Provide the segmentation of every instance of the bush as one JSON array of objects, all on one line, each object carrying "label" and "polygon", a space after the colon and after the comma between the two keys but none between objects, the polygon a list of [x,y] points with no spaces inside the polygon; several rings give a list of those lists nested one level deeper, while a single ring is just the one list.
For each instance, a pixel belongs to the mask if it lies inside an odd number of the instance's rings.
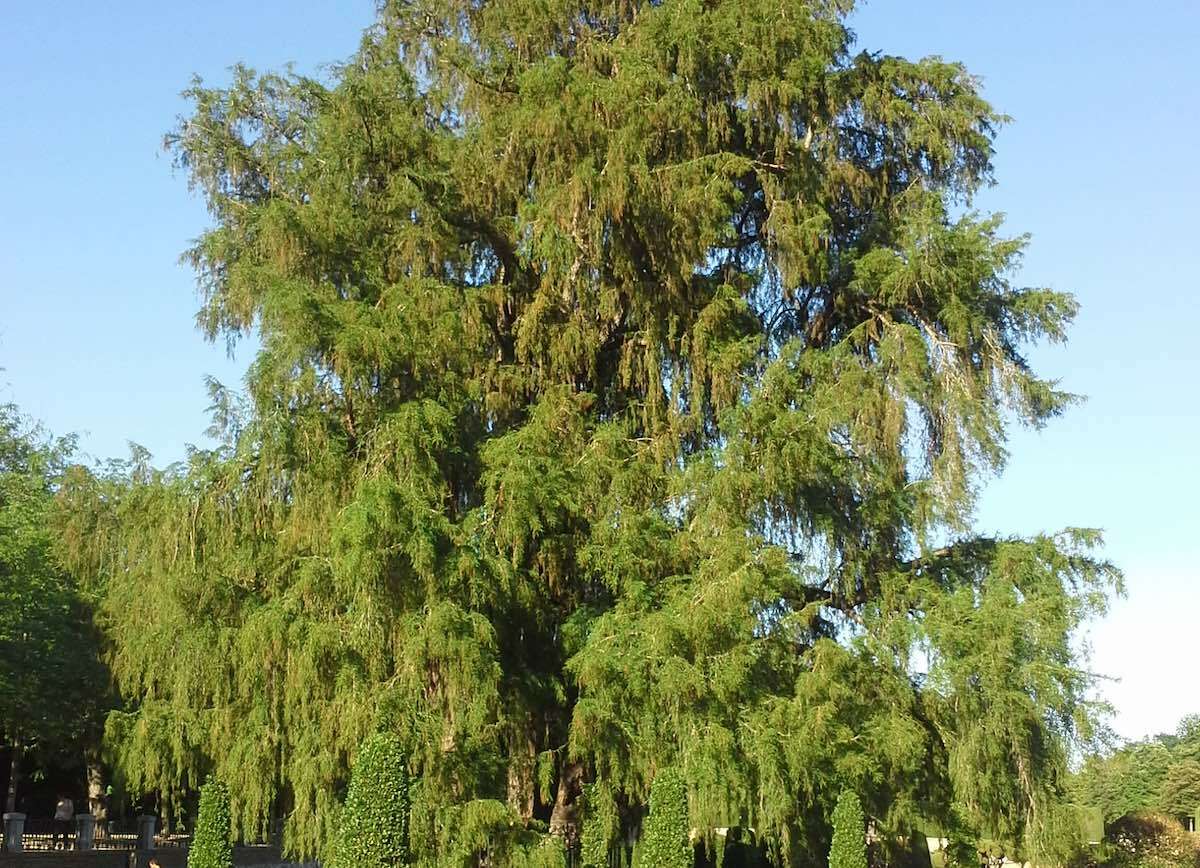
[{"label": "bush", "polygon": [[638,868],[692,868],[693,860],[689,837],[688,807],[685,784],[681,776],[672,768],[658,774],[652,784],[650,798],[650,812],[645,824],[639,855]]},{"label": "bush", "polygon": [[379,734],[369,738],[363,743],[354,766],[343,812],[333,860],[333,868],[391,868],[408,862],[409,806],[408,780],[400,742],[389,734]]},{"label": "bush", "polygon": [[187,860],[187,868],[233,868],[230,799],[228,791],[224,784],[210,777],[200,790],[199,813]]},{"label": "bush", "polygon": [[1152,813],[1133,813],[1121,817],[1106,828],[1106,841],[1109,853],[1108,864],[1118,868],[1197,868],[1200,864],[1200,843],[1173,817]]},{"label": "bush", "polygon": [[609,852],[618,831],[619,821],[616,807],[611,792],[603,782],[586,785],[584,792],[584,817],[580,841],[580,860],[583,868],[607,868],[609,861]]},{"label": "bush", "polygon": [[864,813],[857,795],[846,789],[839,797],[832,815],[833,832],[829,858],[829,868],[867,868]]},{"label": "bush", "polygon": [[568,861],[565,845],[562,838],[557,835],[550,834],[543,837],[528,851],[527,862],[528,868],[567,868]]}]

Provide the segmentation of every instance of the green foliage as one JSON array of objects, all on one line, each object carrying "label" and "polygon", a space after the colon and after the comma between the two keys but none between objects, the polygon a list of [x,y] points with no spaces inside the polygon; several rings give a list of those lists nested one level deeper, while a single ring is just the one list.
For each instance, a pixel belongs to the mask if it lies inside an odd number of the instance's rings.
[{"label": "green foliage", "polygon": [[586,868],[605,868],[608,864],[608,856],[610,843],[599,820],[595,818],[589,818],[583,822],[580,839],[580,862]]},{"label": "green foliage", "polygon": [[230,801],[228,788],[220,781],[211,778],[200,788],[199,812],[187,859],[187,868],[233,868]]},{"label": "green foliage", "polygon": [[1200,811],[1200,762],[1193,759],[1183,759],[1169,766],[1158,799],[1161,810],[1175,816],[1196,816]]},{"label": "green foliage", "polygon": [[415,861],[487,859],[497,867],[541,854],[541,822],[573,841],[582,783],[606,782],[624,835],[633,830],[658,769],[681,768],[696,830],[744,825],[775,855],[799,865],[824,859],[826,794],[845,784],[859,792],[886,836],[961,808],[973,833],[1034,851],[1046,837],[1072,744],[1091,737],[1090,675],[1071,638],[1120,582],[1087,530],[1026,539],[981,537],[970,529],[975,491],[1003,463],[1007,420],[1040,426],[1072,401],[1026,363],[1032,343],[1062,340],[1077,307],[1071,296],[1012,283],[1026,239],[961,206],[991,179],[992,136],[1001,120],[961,64],[860,50],[847,24],[850,0],[781,4],[772,0],[492,0],[386,1],[357,53],[325,81],[237,69],[227,87],[191,86],[192,113],[167,140],[214,220],[189,253],[202,289],[201,327],[213,339],[260,338],[243,397],[213,385],[216,448],[159,471],[142,454],[102,472],[73,474],[62,495],[64,547],[72,567],[100,590],[115,677],[130,707],[109,721],[109,742],[130,788],[175,795],[211,768],[231,786],[235,828],[254,834],[285,798],[289,850],[315,854],[331,840],[348,756],[383,724],[398,737],[414,778],[412,849]]},{"label": "green foliage", "polygon": [[609,852],[620,832],[620,818],[610,788],[603,782],[596,782],[586,787],[584,803],[585,817],[582,827],[580,841],[580,860],[584,868],[609,868]]},{"label": "green foliage", "polygon": [[686,786],[682,777],[676,769],[665,769],[655,776],[651,787],[649,803],[649,814],[643,826],[637,868],[691,868],[693,862]]},{"label": "green foliage", "polygon": [[1177,731],[1171,739],[1171,746],[1176,756],[1181,759],[1187,759],[1200,760],[1200,714],[1189,714],[1184,717],[1177,726]]},{"label": "green foliage", "polygon": [[[1052,806],[1050,814],[1044,821],[1048,840],[1039,855],[1048,864],[1066,866],[1077,866],[1094,861],[1099,841],[1103,841],[1104,825],[1101,813],[1095,808],[1068,803],[1059,803]],[[1024,856],[1024,851],[1015,851],[1016,858]],[[1011,855],[1014,851],[1009,851],[1004,855]]]},{"label": "green foliage", "polygon": [[828,862],[829,868],[867,868],[866,844],[866,823],[861,804],[857,795],[852,790],[843,790],[839,796],[831,817],[832,837]]},{"label": "green foliage", "polygon": [[547,835],[542,837],[534,847],[529,850],[526,863],[527,868],[567,868],[567,855],[564,841],[560,836],[552,835]]},{"label": "green foliage", "polygon": [[1155,812],[1179,816],[1195,814],[1200,808],[1200,729],[1194,717],[1186,717],[1179,725],[1177,731],[1121,746],[1107,754],[1089,756],[1071,782],[1072,793],[1080,803],[1100,808],[1107,823],[1129,814]]},{"label": "green foliage", "polygon": [[52,440],[10,405],[0,405],[0,697],[0,744],[14,745],[18,751],[29,751],[33,760],[44,765],[66,755],[75,760],[81,751],[97,745],[109,696],[107,675],[100,660],[100,639],[92,625],[90,600],[56,556],[56,536],[50,524],[54,509],[54,495],[75,445],[71,439]]},{"label": "green foliage", "polygon": [[1106,828],[1106,839],[1109,843],[1107,863],[1115,868],[1196,868],[1200,863],[1200,840],[1185,831],[1176,818],[1159,814],[1143,812],[1120,817]]},{"label": "green foliage", "polygon": [[989,843],[974,837],[970,837],[960,832],[952,835],[947,839],[947,845],[943,853],[944,865],[954,868],[977,868],[981,863],[981,854],[987,850]]},{"label": "green foliage", "polygon": [[411,823],[411,847],[414,864],[435,868],[458,866],[465,868],[483,863],[505,865],[511,868],[564,868],[566,861],[564,842],[559,836],[547,835],[543,826],[526,825],[511,807],[497,800],[475,800],[439,810],[425,798],[426,788],[422,782],[414,782],[413,813]]},{"label": "green foliage", "polygon": [[340,822],[339,836],[332,864],[333,868],[353,868],[358,865],[374,868],[394,868],[409,862],[409,793],[407,773],[399,739],[387,734],[377,734],[367,739],[357,757]]}]

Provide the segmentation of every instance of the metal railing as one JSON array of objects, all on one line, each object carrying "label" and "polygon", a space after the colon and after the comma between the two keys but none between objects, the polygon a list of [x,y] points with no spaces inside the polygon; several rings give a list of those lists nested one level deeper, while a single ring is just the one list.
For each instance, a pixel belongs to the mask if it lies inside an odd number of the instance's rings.
[{"label": "metal railing", "polygon": [[[42,818],[29,818],[24,821],[24,827],[21,837],[22,850],[30,851],[77,850],[78,846],[76,825],[72,820],[66,823]],[[139,849],[139,838],[135,829],[114,821],[96,823],[91,849],[106,850],[133,851]],[[171,848],[186,847],[190,841],[190,834],[154,834],[154,848]]]}]

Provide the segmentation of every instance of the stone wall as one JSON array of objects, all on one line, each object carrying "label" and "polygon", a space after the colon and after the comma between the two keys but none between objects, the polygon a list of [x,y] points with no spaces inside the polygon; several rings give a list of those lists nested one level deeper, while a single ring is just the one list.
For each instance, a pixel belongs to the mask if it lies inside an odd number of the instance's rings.
[{"label": "stone wall", "polygon": [[[297,863],[284,861],[278,848],[266,846],[242,846],[233,848],[234,865],[238,868],[319,868],[319,864],[315,862],[307,863]],[[163,868],[168,868],[164,863]]]},{"label": "stone wall", "polygon": [[129,868],[129,852],[95,850],[81,852],[63,851],[34,851],[14,853],[0,852],[0,868]]},{"label": "stone wall", "polygon": [[[0,852],[0,868],[148,868],[151,858],[156,859],[162,868],[186,868],[187,851],[183,848],[164,848],[151,851],[135,851],[97,850],[81,852],[63,851],[31,851],[15,853]],[[266,847],[234,847],[234,863],[237,868],[319,868],[318,863],[293,863],[284,861],[277,849]]]},{"label": "stone wall", "polygon": [[[159,868],[186,868],[187,858],[186,839],[177,842],[182,846],[156,847],[155,817],[151,815],[139,817],[137,840],[141,849],[135,851],[92,849],[95,827],[92,815],[77,815],[75,841],[80,844],[81,850],[48,851],[22,850],[25,833],[26,815],[19,813],[4,813],[3,842],[0,846],[0,868],[149,868],[153,860]],[[259,845],[233,847],[234,868],[321,868],[317,862],[302,863],[286,862],[277,847]]]},{"label": "stone wall", "polygon": [[180,847],[162,848],[151,851],[140,850],[130,854],[129,868],[149,868],[149,863],[152,858],[156,860],[162,868],[186,868],[187,849]]}]

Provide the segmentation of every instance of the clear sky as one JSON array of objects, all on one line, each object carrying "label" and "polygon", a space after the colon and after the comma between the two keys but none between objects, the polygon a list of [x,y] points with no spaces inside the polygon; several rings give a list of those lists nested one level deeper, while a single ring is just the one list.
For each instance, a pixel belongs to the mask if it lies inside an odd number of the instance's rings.
[{"label": "clear sky", "polygon": [[[1115,729],[1129,738],[1170,729],[1185,712],[1200,712],[1200,527],[1197,522],[1200,355],[1195,331],[1200,118],[1200,5],[1194,0],[1163,0],[1149,5],[1128,0],[871,0],[851,19],[863,48],[913,56],[936,54],[963,61],[984,80],[986,95],[1015,121],[997,138],[997,186],[979,199],[978,208],[1006,212],[1012,232],[1033,234],[1021,281],[1075,292],[1084,306],[1068,347],[1034,351],[1035,365],[1090,400],[1041,432],[1015,432],[1009,468],[985,492],[978,517],[982,530],[1027,533],[1073,525],[1105,528],[1108,555],[1126,570],[1129,593],[1091,633],[1094,670],[1116,678],[1103,689],[1118,708]],[[206,225],[205,211],[159,148],[162,136],[185,107],[178,95],[194,72],[220,83],[234,61],[268,70],[292,61],[305,73],[348,56],[373,15],[373,0],[211,0],[203,4],[64,0],[54,3],[8,3],[0,30],[0,376],[0,400],[13,400],[57,432],[79,431],[86,450],[99,458],[125,454],[127,439],[143,444],[163,463],[178,459],[207,426],[205,374],[236,385],[249,358],[206,343],[193,328],[194,282],[177,256]]]}]

